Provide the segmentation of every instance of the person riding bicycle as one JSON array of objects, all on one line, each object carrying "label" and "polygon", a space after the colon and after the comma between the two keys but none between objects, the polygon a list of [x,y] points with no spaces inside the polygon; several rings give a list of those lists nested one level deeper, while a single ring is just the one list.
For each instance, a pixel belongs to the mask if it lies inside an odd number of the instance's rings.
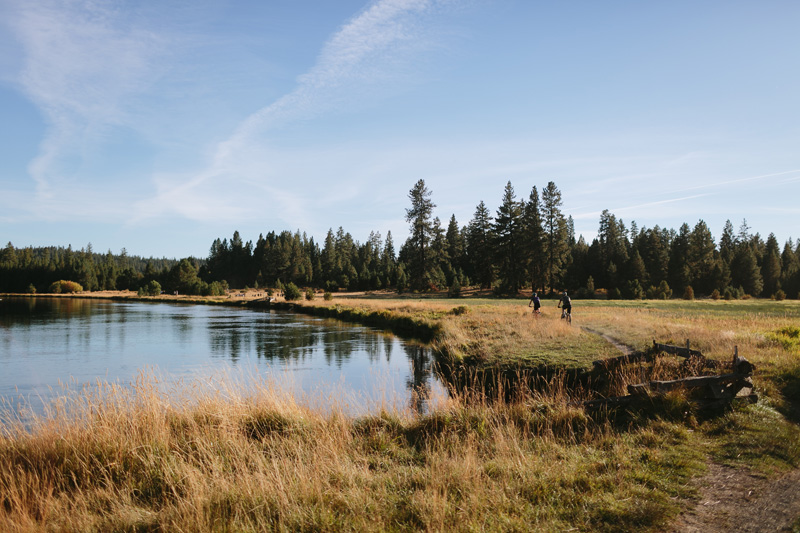
[{"label": "person riding bicycle", "polygon": [[537,292],[533,292],[533,293],[528,306],[529,307],[533,306],[533,311],[534,315],[538,315],[540,314],[540,310],[541,304]]},{"label": "person riding bicycle", "polygon": [[562,313],[561,318],[565,318],[568,313],[571,317],[571,300],[568,295],[566,290],[564,290],[562,295],[559,300],[557,307],[562,308]]}]

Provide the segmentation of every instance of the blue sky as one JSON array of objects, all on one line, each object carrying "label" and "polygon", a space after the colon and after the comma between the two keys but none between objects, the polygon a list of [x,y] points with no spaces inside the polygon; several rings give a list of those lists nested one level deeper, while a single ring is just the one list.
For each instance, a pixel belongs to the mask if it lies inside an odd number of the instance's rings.
[{"label": "blue sky", "polygon": [[496,211],[509,179],[520,199],[553,180],[562,192],[564,213],[574,217],[576,232],[594,238],[602,209],[608,209],[629,225],[674,227],[704,219],[718,239],[727,218],[738,228],[743,218],[764,237],[773,231],[781,243],[800,236],[800,31],[800,2],[600,2],[512,0],[244,1],[0,0],[0,240],[18,245],[69,245],[149,256],[206,256],[213,239],[239,231],[247,241],[269,231],[301,230],[321,241],[329,228],[341,227],[363,242],[371,231],[392,232],[397,246],[407,237],[408,190],[422,177],[432,191],[437,215],[446,224],[452,214],[465,225],[481,200]]}]

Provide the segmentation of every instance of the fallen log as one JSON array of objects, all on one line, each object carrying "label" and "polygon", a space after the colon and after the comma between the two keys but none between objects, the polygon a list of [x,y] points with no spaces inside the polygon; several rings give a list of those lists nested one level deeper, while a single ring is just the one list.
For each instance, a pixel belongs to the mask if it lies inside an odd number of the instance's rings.
[{"label": "fallen log", "polygon": [[638,362],[652,362],[655,358],[654,354],[640,351],[630,353],[615,357],[594,361],[593,364],[596,369],[604,369],[606,370],[627,364]]},{"label": "fallen log", "polygon": [[657,343],[654,339],[653,342],[654,349],[659,352],[677,355],[685,358],[694,357],[704,357],[700,351],[690,349],[690,344],[688,338],[686,342],[686,347],[683,347]]}]

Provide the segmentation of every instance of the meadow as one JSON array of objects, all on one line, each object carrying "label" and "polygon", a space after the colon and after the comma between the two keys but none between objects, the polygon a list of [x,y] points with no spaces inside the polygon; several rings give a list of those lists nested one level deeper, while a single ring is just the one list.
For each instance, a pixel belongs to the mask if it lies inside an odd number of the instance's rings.
[{"label": "meadow", "polygon": [[[574,301],[572,327],[562,323],[554,302],[544,300],[544,315],[534,319],[524,300],[392,298],[364,296],[296,303],[302,311],[361,320],[431,336],[442,359],[477,369],[501,368],[521,373],[549,369],[533,388],[519,387],[513,396],[485,393],[483,389],[461,389],[426,415],[382,409],[359,418],[345,415],[346,409],[314,410],[267,382],[246,394],[234,385],[213,390],[188,383],[166,393],[146,375],[132,388],[102,385],[93,391],[65,396],[27,427],[7,417],[0,442],[0,531],[259,531],[391,531],[430,530],[655,531],[666,527],[697,497],[697,483],[711,463],[733,465],[772,478],[800,466],[800,349],[797,342],[800,301]],[[754,379],[760,398],[755,405],[736,405],[724,412],[702,413],[680,391],[651,401],[645,409],[588,412],[579,403],[593,392],[568,380],[568,372],[591,368],[591,361],[621,353],[606,337],[640,350],[654,341],[682,344],[687,340],[710,357],[727,361],[735,348],[757,366]],[[677,367],[666,357],[646,372],[667,376]]]}]

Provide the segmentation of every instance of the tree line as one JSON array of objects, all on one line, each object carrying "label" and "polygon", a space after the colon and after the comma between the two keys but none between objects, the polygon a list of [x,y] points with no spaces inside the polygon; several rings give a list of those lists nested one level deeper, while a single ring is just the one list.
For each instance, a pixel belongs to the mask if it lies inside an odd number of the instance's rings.
[{"label": "tree line", "polygon": [[685,222],[678,230],[627,224],[606,209],[600,216],[598,234],[590,243],[575,234],[572,217],[562,213],[562,194],[552,180],[540,191],[534,186],[526,198],[518,199],[511,182],[505,186],[499,207],[493,214],[482,200],[477,205],[471,220],[461,226],[452,214],[446,227],[436,214],[431,192],[422,179],[407,194],[410,204],[405,213],[409,228],[409,236],[396,252],[392,234],[373,231],[365,242],[359,242],[342,228],[330,229],[321,244],[299,231],[270,232],[245,243],[237,230],[230,239],[214,239],[207,259],[159,260],[94,254],[89,247],[78,252],[61,248],[28,248],[16,251],[10,243],[0,254],[0,289],[7,292],[40,290],[57,279],[77,281],[87,290],[110,289],[138,289],[156,281],[163,290],[192,294],[219,294],[229,287],[275,287],[290,283],[329,291],[346,290],[448,291],[455,296],[468,286],[494,290],[496,294],[513,295],[526,288],[547,294],[569,288],[575,296],[619,298],[659,298],[704,296],[738,298],[748,295],[762,297],[800,297],[800,242],[787,241],[782,248],[772,233],[765,240],[743,221],[737,232],[728,220],[718,243],[702,218],[692,228]]}]

